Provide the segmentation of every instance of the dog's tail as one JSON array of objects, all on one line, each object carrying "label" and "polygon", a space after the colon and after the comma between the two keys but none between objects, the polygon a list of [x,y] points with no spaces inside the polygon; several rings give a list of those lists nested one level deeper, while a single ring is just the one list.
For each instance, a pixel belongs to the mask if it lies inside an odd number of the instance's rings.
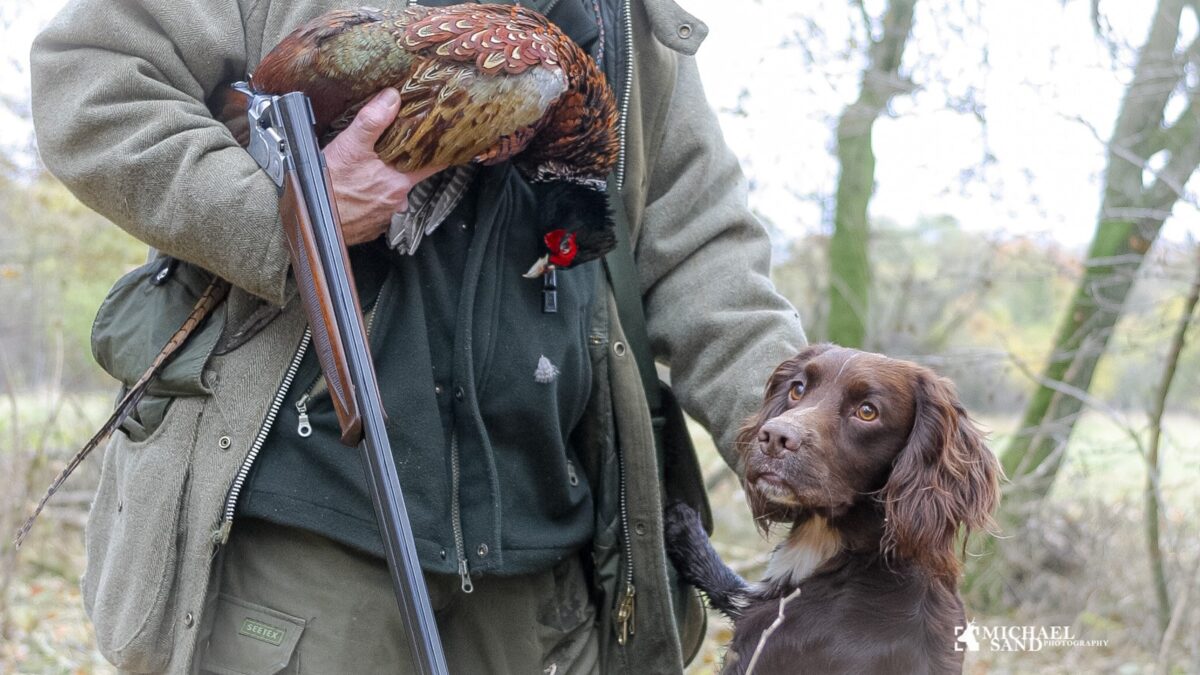
[{"label": "dog's tail", "polygon": [[744,579],[723,563],[711,544],[698,514],[689,506],[680,501],[668,506],[664,514],[664,527],[667,553],[682,578],[705,593],[711,606],[725,614],[732,619],[740,616],[749,599],[750,586]]}]

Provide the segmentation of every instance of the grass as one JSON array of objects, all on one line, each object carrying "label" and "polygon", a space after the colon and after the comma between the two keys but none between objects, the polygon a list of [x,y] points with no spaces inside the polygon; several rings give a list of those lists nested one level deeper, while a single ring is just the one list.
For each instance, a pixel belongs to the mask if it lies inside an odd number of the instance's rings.
[{"label": "grass", "polygon": [[[1031,561],[1029,568],[1013,581],[1015,604],[1002,613],[986,615],[967,609],[983,625],[1068,625],[1082,639],[1108,640],[1107,647],[1049,648],[1037,653],[980,652],[967,655],[967,672],[974,674],[1111,672],[1132,674],[1153,672],[1157,642],[1141,521],[1141,492],[1145,471],[1129,437],[1103,415],[1088,414],[1079,424],[1054,491],[1039,513],[1039,519],[1001,544]],[[16,562],[15,576],[7,594],[7,617],[0,649],[0,673],[79,674],[113,672],[96,650],[77,586],[83,563],[81,523],[87,501],[60,507],[41,520]],[[20,507],[0,514],[0,523],[13,524],[66,458],[102,420],[112,397],[100,395],[70,399],[48,427],[48,396],[20,398],[16,417],[0,397],[0,468],[13,465],[13,459],[44,437],[47,461],[35,467],[34,494],[20,498]],[[1197,518],[1200,507],[1200,415],[1178,413],[1168,417],[1164,449],[1165,544],[1173,591],[1181,589],[1186,570],[1200,555]],[[762,571],[753,565],[772,546],[755,532],[739,486],[730,474],[711,491],[716,527],[714,543],[726,560],[745,565],[747,577]],[[1197,672],[1200,662],[1200,592],[1197,588],[1173,655],[1174,673]],[[688,673],[714,673],[730,633],[722,616],[710,615],[708,639]],[[100,458],[94,456],[64,489],[79,500],[96,482]],[[716,474],[723,465],[707,436],[696,428],[702,466]],[[1015,421],[1006,417],[981,420],[992,432],[992,448],[1001,449]],[[11,504],[18,480],[0,482],[0,504]]]}]

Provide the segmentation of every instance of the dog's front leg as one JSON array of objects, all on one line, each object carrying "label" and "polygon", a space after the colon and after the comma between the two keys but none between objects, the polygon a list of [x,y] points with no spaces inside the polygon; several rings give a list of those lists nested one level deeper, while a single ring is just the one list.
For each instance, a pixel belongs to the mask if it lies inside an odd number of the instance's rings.
[{"label": "dog's front leg", "polygon": [[679,502],[669,505],[664,514],[664,525],[667,553],[683,579],[706,593],[710,605],[732,618],[737,618],[746,605],[750,588],[745,580],[724,564],[712,546],[698,514],[686,504]]}]

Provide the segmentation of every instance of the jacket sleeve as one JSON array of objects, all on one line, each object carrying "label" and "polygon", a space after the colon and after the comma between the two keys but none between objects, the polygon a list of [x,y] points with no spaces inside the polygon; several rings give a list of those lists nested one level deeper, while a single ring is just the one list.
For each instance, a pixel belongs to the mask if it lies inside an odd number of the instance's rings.
[{"label": "jacket sleeve", "polygon": [[777,292],[769,278],[770,242],[764,227],[748,210],[746,182],[735,156],[725,144],[715,115],[706,101],[694,58],[680,55],[675,89],[666,115],[665,134],[648,181],[646,203],[636,249],[650,338],[656,357],[670,367],[673,387],[684,409],[713,434],[722,457],[736,467],[735,436],[744,419],[761,404],[764,384],[775,367],[803,347],[806,340],[797,311]]},{"label": "jacket sleeve", "polygon": [[212,117],[206,103],[220,84],[242,78],[246,69],[245,37],[240,7],[233,1],[188,2],[73,0],[35,40],[31,56],[33,119],[43,162],[81,201],[144,242],[169,255],[199,265],[276,304],[284,304],[288,262],[275,187],[223,125]]}]

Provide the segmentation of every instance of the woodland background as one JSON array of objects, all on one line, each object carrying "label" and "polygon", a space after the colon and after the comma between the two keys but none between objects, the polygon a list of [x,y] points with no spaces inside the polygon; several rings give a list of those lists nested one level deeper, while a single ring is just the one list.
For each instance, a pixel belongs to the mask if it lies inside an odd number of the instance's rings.
[{"label": "woodland background", "polygon": [[[1200,673],[1200,348],[1193,322],[1200,285],[1200,213],[1195,176],[1200,157],[1200,0],[814,0],[810,2],[684,0],[713,30],[698,59],[712,101],[751,181],[751,203],[773,234],[776,284],[800,310],[811,340],[832,340],[926,363],[955,380],[968,407],[987,429],[1008,474],[998,537],[973,539],[965,589],[969,615],[983,625],[1068,625],[1081,640],[1108,640],[1105,647],[1049,648],[1037,653],[969,653],[967,672]],[[115,386],[91,361],[87,338],[93,314],[112,281],[144,259],[145,248],[78,203],[38,162],[29,120],[27,51],[31,38],[62,1],[0,0],[0,188],[0,500],[0,533],[12,532],[54,473],[106,415]],[[110,672],[92,645],[76,586],[82,565],[81,533],[99,461],[89,462],[55,500],[18,559],[7,541],[0,547],[0,672],[43,673]],[[697,427],[717,517],[717,548],[748,575],[761,567],[770,545],[755,534],[736,481]],[[728,633],[723,620],[712,616],[709,643],[691,671],[712,672]]]}]

